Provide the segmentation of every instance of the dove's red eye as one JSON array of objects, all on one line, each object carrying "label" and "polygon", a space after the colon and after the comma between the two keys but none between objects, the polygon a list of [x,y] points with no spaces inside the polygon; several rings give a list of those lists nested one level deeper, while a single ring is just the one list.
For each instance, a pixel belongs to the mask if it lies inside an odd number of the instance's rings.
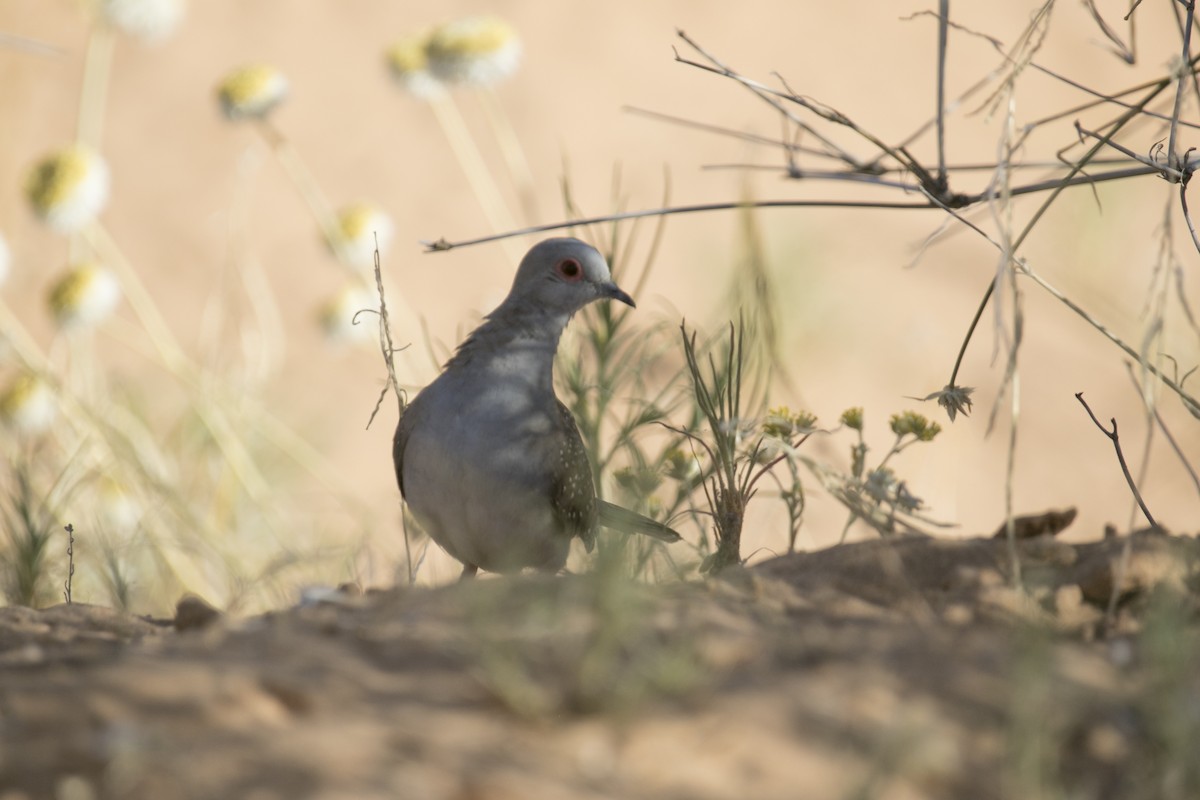
[{"label": "dove's red eye", "polygon": [[581,264],[576,260],[572,258],[568,258],[561,261],[557,264],[557,272],[566,280],[572,282],[580,280],[583,276],[583,270]]}]

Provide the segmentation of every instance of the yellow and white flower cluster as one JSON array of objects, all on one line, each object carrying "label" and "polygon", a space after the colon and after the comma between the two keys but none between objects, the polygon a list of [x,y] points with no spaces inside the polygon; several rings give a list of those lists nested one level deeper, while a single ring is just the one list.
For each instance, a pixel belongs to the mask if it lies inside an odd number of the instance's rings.
[{"label": "yellow and white flower cluster", "polygon": [[515,31],[508,23],[493,17],[471,17],[442,25],[432,32],[427,47],[430,68],[435,76],[447,84],[490,85],[506,78],[514,72],[520,60],[521,46]]},{"label": "yellow and white flower cluster", "polygon": [[285,75],[275,67],[263,64],[256,64],[234,70],[218,85],[218,99],[223,113],[231,120],[265,117],[287,97],[290,86]]},{"label": "yellow and white flower cluster", "polygon": [[114,310],[121,297],[121,289],[115,275],[98,263],[89,261],[74,265],[52,286],[48,296],[48,303],[52,314],[63,330],[80,330],[92,328],[104,321]]},{"label": "yellow and white flower cluster", "polygon": [[521,57],[521,43],[514,28],[503,20],[493,17],[481,16],[452,21],[420,34],[399,39],[387,52],[387,61],[396,79],[408,90],[418,97],[429,97],[446,88],[457,86],[489,86],[504,80],[516,70]]},{"label": "yellow and white flower cluster", "polygon": [[[374,339],[377,334],[376,317],[368,312],[377,309],[377,302],[373,293],[360,283],[352,282],[347,284],[321,306],[318,312],[318,320],[328,341],[333,344],[345,344],[366,342]],[[358,314],[365,309],[368,313]]]},{"label": "yellow and white flower cluster", "polygon": [[359,269],[370,268],[374,262],[374,254],[377,244],[381,254],[386,253],[394,237],[394,226],[390,217],[377,206],[366,202],[350,203],[338,211],[335,221],[335,227],[329,244],[336,257],[348,266]]},{"label": "yellow and white flower cluster", "polygon": [[85,145],[73,145],[63,150],[50,154],[37,163],[27,177],[26,196],[34,213],[54,231],[65,234],[74,233],[92,222],[105,207],[109,198],[110,180],[108,167],[99,155]]},{"label": "yellow and white flower cluster", "polygon": [[52,387],[40,377],[31,373],[25,373],[15,378],[0,394],[0,418],[15,431],[29,435],[36,435],[49,429],[57,414],[57,401]]},{"label": "yellow and white flower cluster", "polygon": [[99,0],[99,9],[103,18],[109,25],[121,32],[148,43],[158,42],[168,37],[176,30],[183,18],[186,9],[184,0]]},{"label": "yellow and white flower cluster", "polygon": [[430,71],[427,51],[428,33],[423,33],[398,39],[386,52],[386,60],[393,76],[401,86],[416,97],[423,99],[435,96],[444,91],[442,84]]}]

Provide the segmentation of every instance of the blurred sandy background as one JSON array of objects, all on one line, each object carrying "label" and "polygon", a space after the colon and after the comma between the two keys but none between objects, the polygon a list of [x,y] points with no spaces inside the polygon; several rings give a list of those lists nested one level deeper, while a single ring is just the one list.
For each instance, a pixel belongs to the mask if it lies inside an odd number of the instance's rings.
[{"label": "blurred sandy background", "polygon": [[[314,310],[342,281],[303,204],[253,131],[220,118],[213,87],[229,69],[252,61],[276,64],[291,80],[292,96],[273,118],[305,160],[333,204],[369,198],[397,221],[397,241],[384,260],[390,292],[425,320],[434,339],[446,347],[507,291],[513,265],[499,244],[425,256],[417,240],[468,238],[493,232],[427,106],[398,90],[384,68],[382,52],[397,36],[463,14],[494,13],[512,21],[525,43],[522,67],[498,90],[536,174],[539,223],[561,219],[559,181],[568,162],[574,197],[587,214],[610,211],[612,172],[620,167],[622,200],[629,209],[656,206],[669,169],[676,205],[736,200],[749,188],[758,199],[847,197],[848,189],[784,181],[774,172],[704,171],[702,165],[735,162],[781,165],[779,152],[634,116],[621,109],[630,105],[769,136],[781,129],[771,109],[727,80],[672,62],[679,27],[742,73],[769,83],[775,69],[799,92],[834,106],[886,141],[898,141],[932,115],[935,24],[928,18],[904,21],[923,4],[837,4],[789,0],[616,2],[390,2],[375,0],[193,0],[181,30],[159,46],[118,40],[102,145],[113,173],[113,199],[103,217],[187,347],[201,338],[204,314],[229,289],[231,272],[252,261],[264,270],[280,315],[281,350],[263,390],[275,412],[327,457],[333,491],[301,473],[280,497],[304,512],[310,534],[348,545],[366,536],[375,555],[356,564],[368,581],[390,583],[398,550],[399,508],[389,455],[395,408],[389,400],[371,430],[363,430],[384,376],[377,351],[329,347],[314,320]],[[784,351],[800,395],[777,391],[774,402],[810,409],[831,424],[848,405],[865,406],[869,440],[880,454],[891,443],[885,420],[893,412],[916,406],[948,428],[935,444],[909,450],[896,465],[935,517],[958,523],[962,534],[989,533],[1003,520],[1006,422],[985,433],[1000,374],[990,329],[976,336],[959,381],[978,388],[974,415],[950,427],[938,408],[905,399],[941,389],[996,259],[988,244],[959,232],[906,270],[920,242],[942,222],[941,213],[802,209],[765,210],[758,216],[785,326]],[[1027,310],[1015,500],[1019,514],[1078,504],[1074,537],[1098,538],[1105,523],[1128,525],[1132,506],[1110,447],[1072,397],[1083,390],[1102,420],[1116,415],[1129,459],[1140,470],[1147,425],[1118,350],[1036,287],[1024,281]],[[50,44],[56,55],[0,48],[0,226],[15,255],[4,298],[45,344],[54,333],[41,301],[48,282],[67,260],[66,244],[36,223],[20,195],[23,176],[38,156],[73,139],[87,28],[76,4],[62,0],[0,0],[0,31]],[[1072,190],[1057,203],[1024,250],[1035,268],[1137,347],[1164,208],[1177,208],[1172,188],[1154,177],[1100,188],[1101,212],[1089,190]],[[735,313],[724,303],[739,250],[734,212],[671,218],[655,272],[638,300],[641,319],[679,318],[713,330]],[[1079,3],[1061,6],[1039,62],[1101,88],[1126,87],[1161,74],[1176,48],[1173,23],[1157,8],[1143,10],[1138,35],[1142,65],[1130,69],[1107,53]],[[1159,437],[1144,484],[1147,503],[1167,526],[1193,528],[1199,501],[1186,475]],[[954,4],[956,20],[1011,44],[1037,3]],[[957,162],[995,159],[998,122],[959,114],[951,123],[949,157]],[[999,63],[989,46],[961,34],[951,42],[949,95],[956,95]],[[1019,123],[1088,99],[1042,76],[1028,75],[1019,94]],[[102,334],[97,356],[153,405],[159,372]],[[845,514],[810,482],[812,505],[799,545],[809,549],[837,539]],[[418,385],[432,374],[417,318],[394,319],[397,337],[416,344],[400,378]],[[755,502],[767,513],[747,536],[744,553],[787,546],[780,515],[765,495]],[[1194,462],[1200,456],[1195,421],[1164,394],[1163,413]],[[1164,347],[1188,369],[1200,352],[1173,308]],[[1046,158],[1073,137],[1070,116],[1031,140],[1026,157]],[[465,96],[461,105],[497,176],[504,172],[477,105]],[[1157,136],[1144,126],[1123,141],[1136,152],[1147,152]],[[1194,296],[1196,252],[1176,236]],[[354,570],[345,560],[332,560],[327,581],[343,580]],[[449,578],[452,566],[430,562],[427,578]],[[932,164],[932,140],[924,138],[913,150]],[[859,155],[871,151],[840,132],[837,139]],[[976,191],[986,179],[967,177],[959,188]],[[247,197],[246,214],[235,213],[240,191]],[[850,440],[832,444],[841,459]]]}]

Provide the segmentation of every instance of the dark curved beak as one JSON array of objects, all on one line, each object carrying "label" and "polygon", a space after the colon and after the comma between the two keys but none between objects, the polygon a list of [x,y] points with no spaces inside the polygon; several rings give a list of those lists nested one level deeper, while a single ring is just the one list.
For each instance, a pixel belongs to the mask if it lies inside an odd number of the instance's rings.
[{"label": "dark curved beak", "polygon": [[631,296],[621,289],[614,283],[614,282],[610,282],[600,285],[600,292],[602,297],[617,300],[631,307],[636,308],[636,304]]}]

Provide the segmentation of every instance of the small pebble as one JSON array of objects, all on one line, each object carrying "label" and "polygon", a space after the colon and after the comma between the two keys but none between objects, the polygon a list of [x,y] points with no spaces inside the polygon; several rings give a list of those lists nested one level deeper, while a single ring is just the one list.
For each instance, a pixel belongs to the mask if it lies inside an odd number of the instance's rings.
[{"label": "small pebble", "polygon": [[179,600],[176,607],[176,615],[174,621],[174,627],[176,631],[200,630],[207,627],[220,618],[221,612],[199,596],[188,594]]}]

